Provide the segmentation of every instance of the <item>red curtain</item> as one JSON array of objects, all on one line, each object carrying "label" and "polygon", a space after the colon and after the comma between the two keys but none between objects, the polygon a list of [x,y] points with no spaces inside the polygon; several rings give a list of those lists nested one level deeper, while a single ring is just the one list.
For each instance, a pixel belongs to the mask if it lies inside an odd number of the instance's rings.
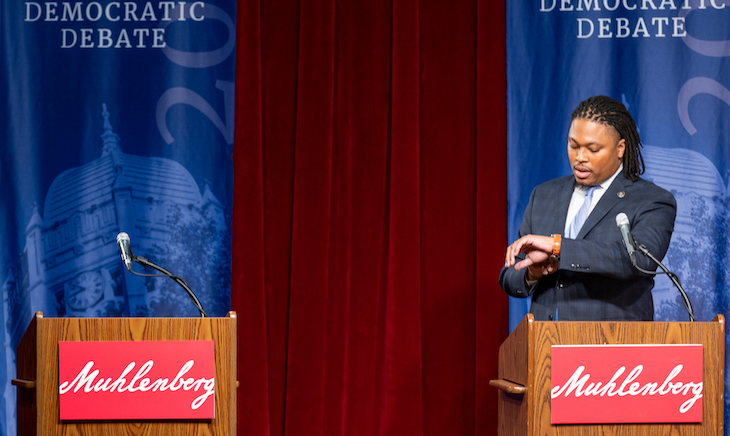
[{"label": "red curtain", "polygon": [[497,347],[507,335],[507,299],[496,283],[506,240],[505,4],[473,0],[379,0],[357,1],[317,0],[242,0],[238,2],[232,305],[239,317],[239,435],[496,435],[496,394],[487,381],[496,377]]}]

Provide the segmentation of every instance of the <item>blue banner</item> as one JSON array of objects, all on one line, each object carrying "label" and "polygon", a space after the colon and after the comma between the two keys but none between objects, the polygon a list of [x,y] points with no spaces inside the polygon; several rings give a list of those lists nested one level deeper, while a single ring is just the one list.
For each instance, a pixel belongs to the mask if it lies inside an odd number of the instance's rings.
[{"label": "blue banner", "polygon": [[[722,0],[531,0],[507,2],[508,118],[508,170],[509,232],[510,242],[515,239],[532,189],[541,182],[571,173],[566,153],[567,137],[572,110],[583,100],[593,95],[603,94],[623,102],[636,121],[642,140],[646,171],[643,176],[673,193],[678,202],[678,213],[672,241],[664,264],[679,275],[692,302],[698,321],[709,321],[718,313],[728,314],[728,232],[730,228],[730,202],[726,193],[730,166],[730,62],[730,7]],[[676,321],[689,319],[678,294],[666,276],[657,280],[654,292],[655,319]],[[530,301],[511,299],[511,329],[526,313]]]},{"label": "blue banner", "polygon": [[0,321],[4,327],[4,358],[0,363],[0,435],[16,435],[15,390],[9,380],[15,377],[15,349],[35,311],[50,317],[165,316],[198,316],[185,291],[168,279],[135,276],[126,271],[115,240],[119,231],[130,234],[132,251],[184,278],[196,293],[210,316],[223,316],[230,308],[230,259],[234,90],[235,0],[215,0],[211,2],[133,1],[26,2],[4,1],[1,7],[2,82],[8,96],[0,109],[4,122],[0,124],[0,280],[3,299]]}]

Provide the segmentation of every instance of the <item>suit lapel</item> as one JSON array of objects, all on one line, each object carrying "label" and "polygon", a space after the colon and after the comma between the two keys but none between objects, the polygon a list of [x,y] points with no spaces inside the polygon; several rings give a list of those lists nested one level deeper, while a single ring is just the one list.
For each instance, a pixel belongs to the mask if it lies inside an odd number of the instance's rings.
[{"label": "suit lapel", "polygon": [[623,171],[616,176],[612,183],[607,189],[605,193],[592,211],[578,234],[577,239],[583,239],[587,233],[601,221],[627,194],[627,189],[630,189],[633,182],[623,176]]},{"label": "suit lapel", "polygon": [[565,178],[564,184],[558,192],[559,193],[556,199],[555,207],[551,208],[551,213],[555,215],[551,221],[558,226],[550,231],[554,234],[564,234],[568,210],[573,193],[576,184],[574,176],[569,176]]}]

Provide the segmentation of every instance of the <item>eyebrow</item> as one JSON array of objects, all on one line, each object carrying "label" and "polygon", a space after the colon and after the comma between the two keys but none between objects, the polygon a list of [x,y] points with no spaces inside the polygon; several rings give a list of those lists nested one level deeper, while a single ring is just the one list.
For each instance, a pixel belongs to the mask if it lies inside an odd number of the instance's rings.
[{"label": "eyebrow", "polygon": [[[582,145],[588,147],[592,145],[604,146],[605,145],[599,142],[593,141]],[[569,141],[577,144],[580,145],[573,137],[569,136]]]}]

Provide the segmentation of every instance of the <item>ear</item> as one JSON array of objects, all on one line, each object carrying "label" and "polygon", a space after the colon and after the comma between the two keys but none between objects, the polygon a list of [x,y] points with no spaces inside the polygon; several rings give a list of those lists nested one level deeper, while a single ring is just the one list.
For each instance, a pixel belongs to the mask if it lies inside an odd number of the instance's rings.
[{"label": "ear", "polygon": [[618,155],[618,159],[622,161],[623,157],[626,147],[626,143],[625,139],[621,138],[617,145]]}]

